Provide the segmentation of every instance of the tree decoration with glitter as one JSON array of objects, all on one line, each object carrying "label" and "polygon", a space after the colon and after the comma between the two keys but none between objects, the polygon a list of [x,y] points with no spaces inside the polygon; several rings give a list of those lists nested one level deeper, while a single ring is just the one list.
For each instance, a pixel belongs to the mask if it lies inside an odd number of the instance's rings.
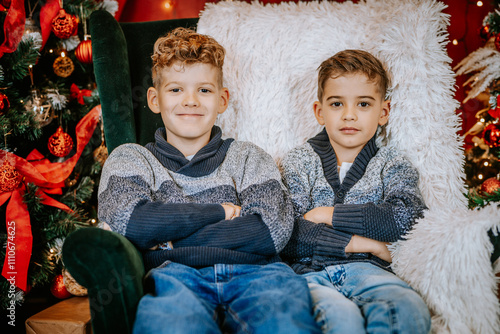
[{"label": "tree decoration with glitter", "polygon": [[60,126],[53,135],[49,138],[48,143],[49,152],[58,157],[64,157],[69,154],[73,147],[73,140],[70,135],[64,132],[61,126]]},{"label": "tree decoration with glitter", "polygon": [[5,159],[2,166],[0,168],[0,192],[10,192],[18,188],[21,182],[22,182],[23,176],[18,172],[14,166],[13,166]]},{"label": "tree decoration with glitter", "polygon": [[75,34],[77,30],[78,26],[78,17],[68,14],[64,9],[60,9],[58,15],[54,17],[51,23],[51,29],[55,36],[61,39],[66,39]]}]

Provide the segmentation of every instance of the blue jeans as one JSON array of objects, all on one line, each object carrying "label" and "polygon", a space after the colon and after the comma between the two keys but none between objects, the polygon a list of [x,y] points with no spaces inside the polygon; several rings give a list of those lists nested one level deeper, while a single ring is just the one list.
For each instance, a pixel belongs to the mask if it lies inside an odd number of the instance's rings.
[{"label": "blue jeans", "polygon": [[330,266],[319,272],[304,274],[308,282],[313,302],[315,319],[325,333],[429,333],[431,324],[429,311],[423,300],[410,286],[393,274],[370,263],[359,262]]},{"label": "blue jeans", "polygon": [[146,285],[152,284],[152,292],[145,295],[140,301],[136,315],[133,332],[142,334],[147,333],[229,333],[321,333],[313,317],[311,300],[306,280],[301,276],[295,274],[291,268],[282,263],[275,263],[263,266],[255,265],[225,265],[221,264],[201,269],[195,269],[178,263],[168,262],[165,266],[151,270],[146,277]]}]

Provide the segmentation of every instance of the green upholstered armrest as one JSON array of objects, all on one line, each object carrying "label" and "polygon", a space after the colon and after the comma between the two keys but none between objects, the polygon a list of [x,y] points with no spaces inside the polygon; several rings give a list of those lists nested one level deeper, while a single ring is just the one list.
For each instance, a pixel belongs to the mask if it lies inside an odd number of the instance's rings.
[{"label": "green upholstered armrest", "polygon": [[135,247],[124,237],[114,232],[104,230],[97,228],[82,228],[71,233],[65,240],[62,251],[64,265],[77,282],[88,289],[93,333],[131,333],[136,311],[140,298],[144,295],[142,281],[145,274],[141,255]]},{"label": "green upholstered armrest", "polygon": [[109,153],[116,147],[124,143],[136,143],[136,137],[134,113],[132,101],[130,71],[127,49],[127,43],[119,24],[111,14],[105,11],[95,11],[90,15],[89,25],[92,38],[92,47],[94,71],[103,113],[104,132]]}]

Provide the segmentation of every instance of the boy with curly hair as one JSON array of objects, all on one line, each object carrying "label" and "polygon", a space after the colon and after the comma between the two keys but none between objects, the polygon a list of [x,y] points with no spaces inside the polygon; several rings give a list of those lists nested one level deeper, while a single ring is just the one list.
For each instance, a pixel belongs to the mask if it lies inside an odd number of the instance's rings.
[{"label": "boy with curly hair", "polygon": [[144,278],[148,293],[140,300],[134,325],[134,333],[212,333],[231,332],[274,333],[312,333],[319,331],[312,315],[310,298],[306,281],[280,260],[278,253],[283,249],[291,234],[293,226],[292,209],[277,166],[270,156],[254,144],[222,138],[221,129],[214,125],[217,116],[227,109],[229,98],[228,89],[223,87],[222,69],[226,50],[212,38],[181,27],[158,39],[154,47],[152,75],[154,85],[148,89],[148,105],[153,112],[161,114],[164,126],[155,132],[155,142],[146,145],[124,144],[111,153],[104,166],[99,189],[99,218],[114,230],[129,239],[142,253],[148,275]]},{"label": "boy with curly hair", "polygon": [[410,230],[416,219],[423,216],[425,205],[418,187],[418,173],[408,160],[393,148],[377,144],[377,135],[383,134],[388,121],[390,105],[385,97],[389,84],[389,78],[380,61],[368,52],[357,50],[343,50],[325,61],[319,66],[318,85],[318,99],[313,106],[316,119],[325,128],[305,144],[289,152],[282,161],[283,178],[290,191],[296,217],[294,230],[290,242],[281,254],[296,272],[305,276],[308,281],[314,305],[315,318],[325,333],[427,333],[430,329],[430,316],[426,305],[419,295],[390,270],[391,255],[387,248],[387,243],[399,240]]}]

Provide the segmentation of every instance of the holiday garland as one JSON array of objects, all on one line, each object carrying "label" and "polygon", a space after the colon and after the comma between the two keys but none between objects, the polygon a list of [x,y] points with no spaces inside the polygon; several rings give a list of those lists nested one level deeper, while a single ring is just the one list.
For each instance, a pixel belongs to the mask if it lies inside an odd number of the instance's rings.
[{"label": "holiday garland", "polygon": [[0,8],[0,22],[4,33],[0,37],[0,133],[3,137],[0,141],[0,227],[0,259],[2,275],[0,279],[0,306],[5,309],[12,301],[11,292],[15,286],[15,302],[22,303],[26,294],[34,287],[48,287],[56,297],[62,298],[70,295],[63,292],[63,266],[60,253],[65,237],[76,228],[96,225],[96,194],[100,171],[107,154],[100,122],[100,109],[92,66],[91,40],[86,27],[87,18],[94,10],[105,9],[114,14],[118,8],[116,1],[98,0],[65,0],[27,1],[11,0],[8,7]]}]

